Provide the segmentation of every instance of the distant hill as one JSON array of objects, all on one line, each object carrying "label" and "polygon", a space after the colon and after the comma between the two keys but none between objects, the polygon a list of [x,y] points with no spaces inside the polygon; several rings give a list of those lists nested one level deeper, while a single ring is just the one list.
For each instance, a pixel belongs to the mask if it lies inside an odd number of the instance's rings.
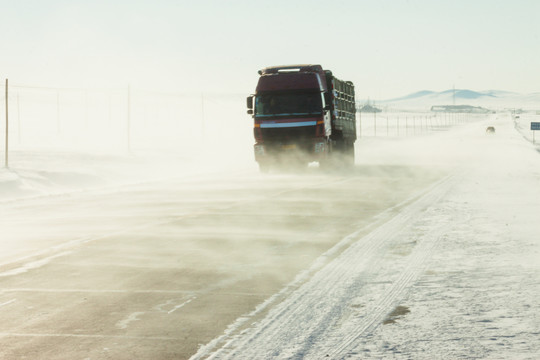
[{"label": "distant hill", "polygon": [[408,95],[403,97],[398,98],[388,101],[397,101],[410,99],[414,99],[422,97],[429,95],[435,94],[435,91],[423,90]]},{"label": "distant hill", "polygon": [[394,99],[386,100],[386,102],[395,101],[399,101],[422,98],[430,98],[443,97],[445,98],[449,96],[453,98],[455,96],[456,99],[476,99],[484,97],[495,97],[505,92],[499,91],[491,91],[481,92],[465,89],[451,89],[439,92],[427,90],[418,91],[408,95]]},{"label": "distant hill", "polygon": [[490,93],[486,93],[469,90],[464,89],[466,90],[447,90],[441,93],[448,95],[455,96],[456,99],[476,99],[484,97],[493,97],[494,95]]},{"label": "distant hill", "polygon": [[388,100],[377,101],[378,105],[384,108],[419,109],[429,109],[433,106],[456,105],[462,105],[479,106],[495,110],[500,109],[517,107],[527,109],[540,109],[540,93],[524,94],[500,90],[495,90],[477,91],[466,89],[450,89],[438,92],[427,90],[418,91],[404,96]]}]

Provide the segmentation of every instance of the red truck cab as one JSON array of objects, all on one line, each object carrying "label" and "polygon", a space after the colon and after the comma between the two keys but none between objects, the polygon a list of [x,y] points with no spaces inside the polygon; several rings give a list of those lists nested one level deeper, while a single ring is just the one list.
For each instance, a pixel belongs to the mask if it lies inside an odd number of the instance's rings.
[{"label": "red truck cab", "polygon": [[[328,159],[339,133],[335,123],[337,113],[337,100],[333,84],[334,78],[328,70],[324,70],[320,65],[292,65],[269,67],[259,71],[260,77],[257,85],[255,94],[247,98],[248,113],[252,115],[254,120],[254,131],[255,143],[254,147],[255,159],[259,164],[262,171],[272,166],[291,164],[295,166],[304,165],[314,161],[323,162]],[[354,89],[352,103],[354,109]],[[356,139],[355,128],[354,139]]]}]

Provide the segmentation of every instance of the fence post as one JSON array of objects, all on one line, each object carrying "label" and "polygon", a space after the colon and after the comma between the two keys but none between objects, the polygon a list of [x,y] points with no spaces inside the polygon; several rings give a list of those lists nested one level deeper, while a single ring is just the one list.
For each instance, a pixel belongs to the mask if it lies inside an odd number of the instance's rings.
[{"label": "fence post", "polygon": [[89,129],[88,128],[88,90],[84,90],[84,109],[85,113],[84,116],[85,126],[85,130]]},{"label": "fence post", "polygon": [[60,93],[58,89],[57,91],[57,128],[57,134],[60,134],[61,132],[60,112]]},{"label": "fence post", "polygon": [[201,137],[203,143],[205,140],[205,100],[204,93],[201,93]]},{"label": "fence post", "polygon": [[405,121],[405,135],[407,138],[408,134],[408,116],[406,116]]},{"label": "fence post", "polygon": [[361,111],[358,111],[359,121],[359,138],[363,137],[362,136],[362,122]]},{"label": "fence post", "polygon": [[18,144],[21,145],[21,137],[22,139],[21,132],[21,128],[20,109],[20,103],[19,92],[17,92],[17,120],[18,132],[17,130],[18,136]]},{"label": "fence post", "polygon": [[9,122],[8,117],[9,113],[8,108],[8,79],[6,79],[5,82],[5,168],[9,168],[8,157],[9,145]]},{"label": "fence post", "polygon": [[130,135],[131,129],[130,131],[131,125],[131,87],[132,86],[128,85],[127,102],[127,124],[126,128],[127,136],[127,147],[128,153],[131,153],[131,140]]},{"label": "fence post", "polygon": [[376,137],[377,134],[376,129],[376,111],[372,112],[374,113],[374,136]]}]

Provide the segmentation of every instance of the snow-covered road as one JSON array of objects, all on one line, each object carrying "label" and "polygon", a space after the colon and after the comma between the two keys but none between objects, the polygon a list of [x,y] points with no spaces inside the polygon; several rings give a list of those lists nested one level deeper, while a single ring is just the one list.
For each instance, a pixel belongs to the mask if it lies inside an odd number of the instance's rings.
[{"label": "snow-covered road", "polygon": [[[384,223],[374,219],[387,209],[397,210],[396,205],[445,175],[445,171],[417,166],[362,164],[349,174],[325,173],[314,167],[301,174],[259,174],[252,161],[243,168],[224,171],[204,163],[193,172],[159,179],[133,177],[128,185],[121,186],[108,183],[97,188],[55,185],[48,194],[47,179],[65,181],[64,170],[71,171],[76,161],[47,170],[46,162],[31,163],[32,153],[28,153],[28,173],[22,173],[15,161],[13,179],[6,182],[9,189],[24,184],[23,198],[12,198],[0,203],[0,359],[38,357],[49,359],[188,359],[203,344],[222,334],[234,320],[258,307],[261,317],[271,306],[260,308],[323,253],[352,231]],[[118,160],[114,170],[128,174],[140,169]],[[317,261],[322,266],[340,253],[334,250],[324,261]],[[338,246],[342,251],[356,238],[352,237]],[[102,168],[103,163],[97,160],[94,169]],[[100,179],[106,179],[109,172],[105,170]],[[29,173],[40,175],[28,180]]]},{"label": "snow-covered road", "polygon": [[[453,154],[441,154],[441,158],[453,158],[457,165],[452,175],[435,184],[422,196],[404,204],[397,215],[365,236],[350,235],[354,240],[350,247],[271,309],[265,318],[249,326],[249,315],[231,325],[228,332],[200,349],[193,359],[207,358],[216,359],[304,359],[383,358],[428,359],[482,358],[497,359],[537,359],[540,352],[540,170],[540,153],[515,130],[509,116],[488,123],[496,126],[496,136],[485,135],[478,124],[465,127],[452,140],[457,147],[450,148]],[[450,139],[439,138],[432,144],[449,145]]]},{"label": "snow-covered road", "polygon": [[[539,352],[540,242],[540,155],[522,124],[516,128],[509,114],[469,120],[417,136],[362,138],[357,143],[357,167],[349,173],[325,173],[313,166],[299,174],[259,174],[253,161],[214,165],[192,158],[190,167],[170,158],[160,164],[135,158],[77,157],[28,151],[15,153],[13,169],[0,172],[0,318],[0,358],[15,359],[26,357],[113,359],[223,359],[336,359],[355,358],[442,359],[536,359]],[[485,135],[486,126],[496,126],[496,135]],[[177,171],[169,172],[171,162]]]}]

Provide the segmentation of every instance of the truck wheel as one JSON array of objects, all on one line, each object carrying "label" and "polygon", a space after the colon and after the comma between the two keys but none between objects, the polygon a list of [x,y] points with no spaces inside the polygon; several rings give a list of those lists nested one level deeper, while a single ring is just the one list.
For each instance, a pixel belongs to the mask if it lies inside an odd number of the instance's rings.
[{"label": "truck wheel", "polygon": [[350,143],[347,147],[347,155],[346,153],[347,161],[347,166],[350,167],[354,167],[355,163],[355,154],[354,143]]},{"label": "truck wheel", "polygon": [[259,169],[261,173],[269,173],[271,169],[271,165],[268,163],[263,163],[259,162]]}]

